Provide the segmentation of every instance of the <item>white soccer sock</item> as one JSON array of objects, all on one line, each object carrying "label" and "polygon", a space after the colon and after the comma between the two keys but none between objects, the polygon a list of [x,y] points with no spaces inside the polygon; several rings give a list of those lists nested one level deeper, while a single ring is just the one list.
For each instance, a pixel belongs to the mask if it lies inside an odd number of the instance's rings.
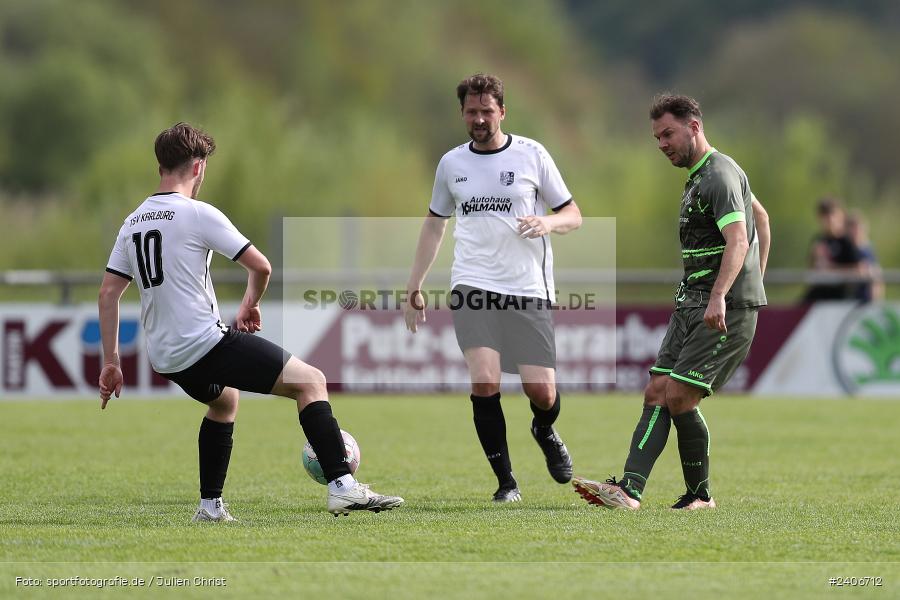
[{"label": "white soccer sock", "polygon": [[340,477],[328,483],[328,488],[330,493],[339,493],[351,489],[355,486],[356,482],[353,476],[348,474]]},{"label": "white soccer sock", "polygon": [[222,505],[222,497],[211,499],[204,499],[202,497],[199,505],[213,516],[218,516],[220,513]]}]

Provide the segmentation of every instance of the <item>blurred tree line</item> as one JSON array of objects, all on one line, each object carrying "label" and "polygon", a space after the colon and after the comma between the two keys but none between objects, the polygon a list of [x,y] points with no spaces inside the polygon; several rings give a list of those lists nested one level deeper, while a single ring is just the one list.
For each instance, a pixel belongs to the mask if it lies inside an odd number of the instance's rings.
[{"label": "blurred tree line", "polygon": [[[181,119],[203,126],[216,138],[219,150],[211,161],[201,198],[218,205],[262,250],[274,253],[282,216],[417,216],[426,214],[437,159],[452,146],[467,141],[455,95],[456,82],[475,71],[495,72],[506,82],[508,114],[504,130],[539,139],[550,150],[586,216],[615,216],[618,221],[618,264],[622,267],[673,267],[678,265],[676,207],[684,175],[657,153],[645,110],[653,93],[668,88],[697,96],[703,103],[709,140],[745,167],[755,191],[773,216],[773,266],[802,267],[815,223],[812,207],[819,196],[836,195],[870,215],[876,250],[887,267],[900,263],[900,239],[892,234],[900,212],[900,181],[890,143],[900,134],[900,114],[892,103],[900,94],[897,30],[899,10],[895,2],[737,0],[711,4],[695,0],[646,2],[559,0],[426,2],[415,0],[267,0],[251,3],[234,0],[11,0],[0,5],[0,202],[12,233],[0,238],[0,268],[102,268],[122,219],[158,183],[152,143],[157,132]],[[579,266],[591,266],[591,256],[581,256]]]}]

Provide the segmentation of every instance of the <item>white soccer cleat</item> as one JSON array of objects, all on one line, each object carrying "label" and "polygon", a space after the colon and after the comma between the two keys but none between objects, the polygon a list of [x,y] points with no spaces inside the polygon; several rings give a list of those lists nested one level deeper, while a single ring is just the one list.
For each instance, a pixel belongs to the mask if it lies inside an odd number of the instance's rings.
[{"label": "white soccer cleat", "polygon": [[386,510],[390,510],[403,504],[404,500],[400,497],[381,495],[371,490],[367,484],[357,482],[354,486],[345,491],[335,492],[329,491],[327,502],[327,510],[336,517],[342,514],[349,515],[351,511],[369,511],[377,513]]},{"label": "white soccer cleat", "polygon": [[586,501],[591,504],[611,509],[617,509],[636,510],[640,508],[640,502],[627,494],[621,486],[613,477],[604,482],[599,482],[576,477],[572,481],[576,492]]},{"label": "white soccer cleat", "polygon": [[197,510],[192,518],[192,522],[234,522],[237,520],[228,512],[226,503],[217,503],[218,512],[214,513],[201,506]]}]

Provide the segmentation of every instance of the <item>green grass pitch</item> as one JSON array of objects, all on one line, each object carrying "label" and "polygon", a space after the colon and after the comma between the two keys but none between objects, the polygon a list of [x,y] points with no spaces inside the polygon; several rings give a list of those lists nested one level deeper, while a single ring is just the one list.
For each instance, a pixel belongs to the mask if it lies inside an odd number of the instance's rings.
[{"label": "green grass pitch", "polygon": [[[900,402],[854,399],[831,401],[757,399],[721,394],[702,403],[711,432],[712,490],[720,508],[688,515],[666,509],[683,490],[674,429],[645,491],[644,508],[634,513],[608,511],[587,505],[566,485],[555,484],[546,472],[541,453],[529,434],[530,413],[523,395],[506,392],[504,402],[513,464],[524,499],[519,505],[494,506],[488,501],[496,486],[473,430],[469,400],[464,396],[332,397],[340,425],[356,437],[363,452],[358,477],[380,491],[404,496],[407,505],[392,512],[335,518],[324,511],[325,490],[302,471],[300,453],[304,440],[291,401],[245,396],[240,410],[225,497],[239,523],[222,525],[188,523],[197,502],[196,435],[204,409],[187,398],[152,400],[120,397],[101,413],[98,401],[7,401],[0,403],[0,594],[96,597],[98,588],[78,583],[50,591],[51,578],[142,578],[145,585],[104,589],[103,595],[252,597],[286,593],[299,598],[356,596],[370,598],[584,597],[604,592],[645,597],[816,597],[873,594],[886,598],[900,596]],[[576,474],[594,478],[619,477],[640,406],[639,396],[565,396],[558,428],[574,457]],[[882,577],[879,591],[868,587],[829,585],[829,578]],[[193,577],[225,578],[226,587],[199,586]],[[16,577],[37,579],[42,587],[16,584]],[[176,590],[170,585],[178,579],[188,582]]]}]

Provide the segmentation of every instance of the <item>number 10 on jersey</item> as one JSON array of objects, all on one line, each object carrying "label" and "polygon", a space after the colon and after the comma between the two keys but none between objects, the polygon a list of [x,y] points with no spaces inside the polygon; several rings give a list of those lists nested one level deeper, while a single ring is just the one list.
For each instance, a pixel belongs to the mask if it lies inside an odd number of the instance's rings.
[{"label": "number 10 on jersey", "polygon": [[162,233],[155,229],[142,234],[138,231],[131,236],[135,247],[136,257],[142,285],[144,289],[161,285],[164,279],[162,264]]}]

